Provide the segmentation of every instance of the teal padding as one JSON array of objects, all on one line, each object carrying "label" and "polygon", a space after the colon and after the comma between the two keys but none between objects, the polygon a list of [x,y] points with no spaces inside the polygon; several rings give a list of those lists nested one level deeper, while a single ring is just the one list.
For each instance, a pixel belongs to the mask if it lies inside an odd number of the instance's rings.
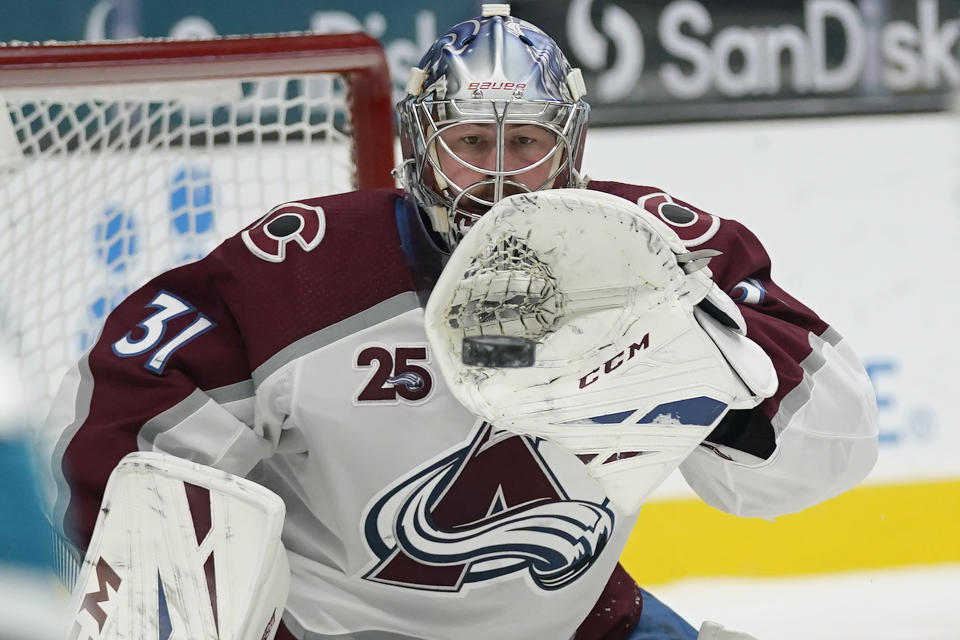
[{"label": "teal padding", "polygon": [[0,565],[47,570],[52,569],[53,563],[50,526],[42,511],[40,498],[31,460],[31,447],[26,437],[0,436]]}]

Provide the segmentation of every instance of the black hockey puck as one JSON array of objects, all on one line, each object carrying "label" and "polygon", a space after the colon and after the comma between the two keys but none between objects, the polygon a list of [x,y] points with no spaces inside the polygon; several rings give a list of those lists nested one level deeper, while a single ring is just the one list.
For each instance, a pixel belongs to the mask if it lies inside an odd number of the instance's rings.
[{"label": "black hockey puck", "polygon": [[519,336],[494,335],[492,336],[468,336],[463,339],[462,348],[462,361],[464,365],[502,368],[517,368],[534,366],[535,360],[535,352],[536,342]]}]

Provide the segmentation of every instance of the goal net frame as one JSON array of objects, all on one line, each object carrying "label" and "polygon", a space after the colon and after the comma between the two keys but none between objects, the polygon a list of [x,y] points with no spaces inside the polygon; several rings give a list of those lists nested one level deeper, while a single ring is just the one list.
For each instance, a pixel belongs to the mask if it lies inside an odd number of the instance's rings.
[{"label": "goal net frame", "polygon": [[[327,112],[327,133],[318,134],[302,126],[290,136],[292,153],[308,152],[314,158],[323,155],[326,140],[335,137],[350,166],[336,175],[353,175],[349,184],[313,189],[305,180],[291,193],[275,194],[283,189],[271,182],[272,200],[256,204],[257,212],[243,210],[243,220],[230,219],[204,238],[204,246],[185,261],[196,259],[279,202],[358,188],[395,188],[392,84],[382,45],[365,34],[302,34],[298,33],[179,41],[154,39],[90,43],[0,43],[0,102],[7,110],[0,113],[0,226],[10,239],[0,242],[0,345],[18,364],[28,422],[37,427],[44,419],[61,376],[95,340],[106,314],[120,300],[160,271],[185,262],[133,260],[135,250],[145,255],[154,248],[147,224],[122,212],[108,221],[101,216],[96,224],[75,220],[87,213],[70,213],[58,222],[45,219],[69,210],[75,200],[95,200],[85,193],[58,193],[85,188],[79,183],[112,183],[101,191],[126,187],[113,167],[88,176],[77,173],[113,154],[112,167],[135,164],[148,154],[158,155],[151,134],[105,153],[106,142],[86,150],[78,163],[67,143],[48,139],[26,149],[31,124],[18,123],[10,96],[29,96],[23,100],[65,101],[68,111],[76,108],[71,101],[78,91],[92,95],[91,103],[114,104],[95,117],[95,124],[78,123],[74,113],[66,114],[74,133],[114,127],[123,136],[131,126],[110,124],[106,119],[131,104],[123,93],[129,88],[156,92],[155,102],[177,100],[180,87],[200,88],[225,83],[273,82],[282,89],[291,77],[304,89],[323,78],[322,92],[338,93],[337,113]],[[48,155],[60,164],[34,185],[23,166]],[[115,233],[114,245],[102,244],[95,255],[71,245]],[[207,183],[182,185],[177,197],[188,202],[214,187]],[[211,121],[199,145],[210,155],[223,129]],[[233,133],[228,147],[241,155],[255,147]],[[184,137],[176,148],[168,142],[160,153],[191,151],[193,137]],[[257,145],[277,147],[288,144],[285,131],[264,144],[256,131]],[[37,118],[58,137],[52,111]],[[110,252],[117,248],[131,260],[108,264]],[[283,160],[310,177],[312,169],[299,169],[299,160]],[[188,168],[184,179],[207,180],[210,175],[191,176]],[[182,105],[180,119],[185,123],[191,116]],[[302,115],[314,108],[297,102]],[[46,251],[43,262],[34,262],[37,254]],[[150,163],[142,173],[157,173]],[[242,196],[231,196],[233,201],[249,202]],[[266,112],[253,107],[256,119]],[[140,120],[152,111],[141,108]],[[39,229],[41,219],[50,229]],[[62,177],[70,189],[57,183]]]},{"label": "goal net frame", "polygon": [[129,83],[224,79],[289,74],[338,73],[348,78],[356,188],[389,188],[395,185],[390,173],[393,168],[393,110],[389,70],[383,48],[376,39],[361,33],[342,34],[289,34],[216,38],[203,40],[177,40],[149,39],[113,42],[81,43],[0,43],[0,95],[4,90],[77,85],[115,85]]}]

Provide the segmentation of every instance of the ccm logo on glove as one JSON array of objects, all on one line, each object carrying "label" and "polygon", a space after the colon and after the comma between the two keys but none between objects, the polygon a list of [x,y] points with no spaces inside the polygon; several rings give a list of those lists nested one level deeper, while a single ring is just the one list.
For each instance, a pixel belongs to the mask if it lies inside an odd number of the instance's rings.
[{"label": "ccm logo on glove", "polygon": [[579,379],[579,388],[582,389],[597,381],[601,375],[609,374],[620,366],[625,362],[631,360],[638,352],[649,348],[649,333],[646,333],[639,343],[632,343],[629,348],[621,351],[605,362],[602,367],[597,367]]}]

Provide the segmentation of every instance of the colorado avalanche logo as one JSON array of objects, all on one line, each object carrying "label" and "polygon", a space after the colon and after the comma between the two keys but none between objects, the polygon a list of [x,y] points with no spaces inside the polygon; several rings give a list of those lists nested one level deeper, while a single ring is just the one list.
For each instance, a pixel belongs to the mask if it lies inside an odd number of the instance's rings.
[{"label": "colorado avalanche logo", "polygon": [[286,256],[287,245],[295,241],[306,252],[313,250],[322,240],[325,230],[325,216],[322,208],[294,202],[279,205],[266,214],[252,227],[243,231],[241,235],[243,242],[252,253],[263,260],[276,263],[283,262]]},{"label": "colorado avalanche logo", "polygon": [[420,374],[407,372],[399,375],[389,377],[386,381],[386,383],[395,387],[400,386],[404,387],[412,392],[418,391],[424,387],[426,383],[424,379]]},{"label": "colorado avalanche logo", "polygon": [[691,247],[704,243],[715,235],[720,225],[720,219],[707,213],[697,211],[687,206],[678,203],[668,194],[659,192],[646,195],[638,199],[637,203],[640,207],[669,225],[678,235],[686,247]]},{"label": "colorado avalanche logo", "polygon": [[734,301],[742,303],[758,305],[762,304],[766,297],[766,288],[762,282],[755,278],[747,278],[736,285],[730,292],[730,296]]},{"label": "colorado avalanche logo", "polygon": [[469,443],[407,476],[382,493],[369,510],[364,523],[365,540],[376,558],[372,567],[362,576],[367,580],[407,588],[450,592],[525,570],[535,587],[545,590],[557,590],[571,583],[592,566],[609,540],[616,516],[607,505],[568,498],[537,451],[538,440],[494,431],[488,423],[482,423]]}]

